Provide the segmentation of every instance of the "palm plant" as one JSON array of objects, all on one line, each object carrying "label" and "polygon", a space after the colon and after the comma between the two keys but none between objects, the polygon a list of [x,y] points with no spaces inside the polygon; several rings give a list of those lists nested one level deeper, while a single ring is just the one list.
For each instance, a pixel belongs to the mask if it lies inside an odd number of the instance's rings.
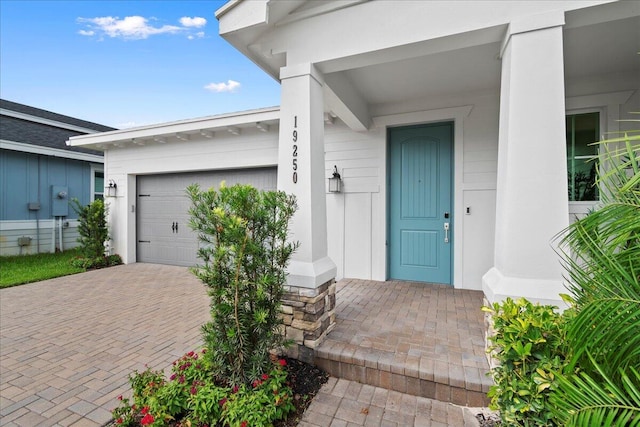
[{"label": "palm plant", "polygon": [[562,253],[568,273],[569,289],[576,314],[568,323],[567,338],[571,354],[567,374],[558,376],[559,386],[552,398],[559,424],[574,426],[640,426],[640,132],[627,132],[620,137],[602,141],[600,163],[606,171],[601,173],[598,182],[603,206],[571,225],[562,241]]}]

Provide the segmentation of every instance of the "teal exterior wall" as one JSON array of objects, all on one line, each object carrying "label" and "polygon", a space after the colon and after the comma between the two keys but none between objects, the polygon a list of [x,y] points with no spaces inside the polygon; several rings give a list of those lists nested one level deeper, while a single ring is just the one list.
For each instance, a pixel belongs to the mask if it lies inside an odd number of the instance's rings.
[{"label": "teal exterior wall", "polygon": [[[51,185],[68,187],[68,200],[76,198],[83,204],[88,204],[91,199],[91,163],[83,161],[8,150],[0,150],[0,221],[32,220],[52,218],[52,206]],[[40,202],[40,211],[29,211],[28,205],[35,202]],[[69,206],[67,219],[76,219],[77,215]]]}]

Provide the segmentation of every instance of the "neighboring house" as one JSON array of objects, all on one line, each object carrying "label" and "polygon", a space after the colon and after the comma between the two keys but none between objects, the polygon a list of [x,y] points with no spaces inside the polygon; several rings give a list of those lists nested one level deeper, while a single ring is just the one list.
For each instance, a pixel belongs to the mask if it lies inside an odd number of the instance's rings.
[{"label": "neighboring house", "polygon": [[[110,201],[113,245],[125,262],[148,261],[182,264],[194,262],[196,241],[186,228],[185,185],[196,180],[208,186],[226,177],[270,187],[277,176],[277,188],[297,195],[299,209],[290,229],[301,245],[289,267],[289,291],[314,299],[323,297],[333,278],[396,279],[449,284],[457,288],[483,290],[489,302],[520,295],[539,302],[561,304],[559,293],[564,291],[562,268],[552,240],[577,216],[596,205],[598,196],[590,187],[597,147],[589,145],[601,135],[629,127],[628,112],[640,110],[640,1],[315,1],[233,0],[217,11],[222,36],[281,84],[281,107],[71,138],[70,144],[107,151],[106,176],[117,183],[118,194]],[[321,311],[307,325],[323,325],[305,344],[312,348],[329,326],[332,314]],[[335,165],[342,178],[342,192],[329,193],[327,184]]]},{"label": "neighboring house", "polygon": [[26,254],[41,252],[52,252],[77,246],[77,215],[69,204],[70,199],[77,198],[83,205],[103,196],[104,188],[103,152],[77,147],[68,147],[65,142],[72,136],[115,130],[113,128],[5,100],[0,100],[0,255]]}]

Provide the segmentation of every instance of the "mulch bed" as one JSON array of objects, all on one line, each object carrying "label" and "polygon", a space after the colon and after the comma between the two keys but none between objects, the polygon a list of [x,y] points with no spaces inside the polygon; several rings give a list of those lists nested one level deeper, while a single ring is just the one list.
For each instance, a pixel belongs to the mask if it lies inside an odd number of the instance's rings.
[{"label": "mulch bed", "polygon": [[500,415],[496,412],[483,411],[483,412],[477,414],[476,417],[481,427],[498,427],[502,425],[500,419]]},{"label": "mulch bed", "polygon": [[325,372],[318,368],[298,360],[286,357],[288,377],[294,396],[294,402],[296,410],[288,415],[287,419],[274,424],[275,427],[293,427],[297,426],[301,419],[304,412],[310,404],[313,398],[318,392],[324,383],[328,381],[329,375]]},{"label": "mulch bed", "polygon": [[[288,375],[288,379],[291,388],[294,394],[294,400],[295,410],[289,414],[286,420],[277,421],[273,427],[294,427],[298,425],[305,411],[310,404],[313,398],[319,391],[323,384],[327,382],[329,377],[327,373],[316,367],[292,358],[286,357],[280,357],[285,359],[287,363],[286,368]],[[102,427],[109,427],[116,426],[115,421],[110,421]]]}]

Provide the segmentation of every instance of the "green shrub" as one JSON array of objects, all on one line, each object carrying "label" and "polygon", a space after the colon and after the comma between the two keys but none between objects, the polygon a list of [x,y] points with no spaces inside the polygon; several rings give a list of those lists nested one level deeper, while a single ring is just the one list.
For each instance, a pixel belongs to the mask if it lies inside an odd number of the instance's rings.
[{"label": "green shrub", "polygon": [[193,269],[194,273],[209,288],[212,320],[203,326],[203,338],[218,374],[231,386],[249,385],[268,371],[270,366],[270,351],[284,344],[280,329],[282,322],[280,315],[280,306],[286,280],[286,267],[290,257],[298,245],[288,241],[288,224],[296,209],[295,197],[276,191],[260,191],[248,185],[237,185],[227,188],[223,182],[219,190],[201,191],[197,185],[188,186],[187,192],[192,202],[190,227],[198,234],[201,245],[197,256],[205,263]]},{"label": "green shrub", "polygon": [[83,257],[90,259],[102,258],[105,254],[105,248],[104,244],[109,238],[106,217],[106,210],[103,200],[98,199],[87,205],[81,205],[78,199],[72,199],[71,203],[73,208],[78,215],[79,224],[78,229],[79,236],[78,240]]},{"label": "green shrub", "polygon": [[620,137],[601,142],[599,164],[606,165],[598,179],[602,206],[570,226],[563,240],[562,252],[569,275],[570,290],[576,314],[567,326],[567,340],[571,353],[569,372],[559,376],[559,387],[554,391],[551,401],[560,424],[570,426],[640,426],[640,131],[624,132]]},{"label": "green shrub", "polygon": [[495,335],[490,338],[491,342],[490,351],[500,364],[491,371],[495,384],[490,388],[491,408],[499,410],[503,422],[507,425],[534,426],[551,426],[555,425],[548,400],[551,391],[557,387],[556,373],[563,370],[567,363],[566,359],[567,349],[565,345],[565,318],[570,315],[570,311],[563,315],[556,313],[553,306],[543,306],[531,303],[522,297],[516,301],[507,298],[504,302],[493,304],[492,308],[483,307],[484,311],[492,313]]},{"label": "green shrub", "polygon": [[79,244],[80,256],[72,260],[72,265],[77,268],[87,269],[100,268],[121,264],[122,261],[119,255],[105,255],[105,243],[109,238],[109,234],[108,225],[106,219],[107,209],[102,199],[98,199],[85,206],[81,205],[78,199],[72,199],[71,204],[73,209],[78,215],[79,224],[78,229],[79,236],[77,240]]}]

